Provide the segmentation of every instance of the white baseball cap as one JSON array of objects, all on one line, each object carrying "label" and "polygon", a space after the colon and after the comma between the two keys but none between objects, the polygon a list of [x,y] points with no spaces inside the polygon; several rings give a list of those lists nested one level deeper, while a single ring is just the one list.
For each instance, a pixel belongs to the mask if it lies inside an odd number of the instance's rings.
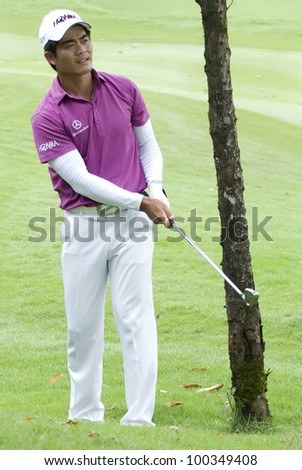
[{"label": "white baseball cap", "polygon": [[73,11],[69,10],[53,10],[44,17],[39,29],[39,39],[43,49],[49,40],[56,41],[60,41],[64,35],[70,27],[78,24],[84,26],[87,30],[91,30],[91,25],[83,21],[77,13]]}]

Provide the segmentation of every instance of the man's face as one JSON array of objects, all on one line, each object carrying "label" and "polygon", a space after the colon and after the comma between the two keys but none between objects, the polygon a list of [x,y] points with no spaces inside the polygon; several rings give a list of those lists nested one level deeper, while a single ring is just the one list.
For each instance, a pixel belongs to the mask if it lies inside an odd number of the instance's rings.
[{"label": "man's face", "polygon": [[45,56],[48,61],[55,66],[59,75],[83,75],[92,71],[92,56],[93,46],[84,28],[79,25],[77,25],[70,28],[58,43],[56,49],[56,55],[49,52],[45,52]]}]

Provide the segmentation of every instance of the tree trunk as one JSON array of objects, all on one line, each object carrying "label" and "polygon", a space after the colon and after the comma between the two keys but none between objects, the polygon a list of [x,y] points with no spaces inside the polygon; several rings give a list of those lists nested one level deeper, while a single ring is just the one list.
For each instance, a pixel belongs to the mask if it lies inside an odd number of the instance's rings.
[{"label": "tree trunk", "polygon": [[[221,244],[223,253],[222,268],[228,277],[243,291],[248,287],[254,289],[254,282],[251,261],[246,214],[243,195],[244,189],[243,176],[238,145],[236,123],[230,67],[230,59],[231,53],[228,42],[226,0],[194,0],[200,5],[205,39],[205,69],[208,85],[210,134],[212,138],[218,190],[218,203],[221,225]],[[240,298],[226,282],[225,284],[227,317],[228,321],[229,354],[232,377],[232,392],[238,416],[262,420],[270,415],[266,395],[268,374],[264,371],[264,346],[259,305],[249,308],[245,306]]]}]

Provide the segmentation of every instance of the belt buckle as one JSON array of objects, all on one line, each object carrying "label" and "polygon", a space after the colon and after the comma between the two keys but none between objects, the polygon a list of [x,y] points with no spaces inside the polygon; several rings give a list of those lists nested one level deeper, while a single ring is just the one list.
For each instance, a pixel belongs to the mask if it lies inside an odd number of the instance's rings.
[{"label": "belt buckle", "polygon": [[106,210],[102,209],[102,205],[101,204],[97,206],[96,207],[97,213],[99,216],[103,216],[104,215],[104,211]]},{"label": "belt buckle", "polygon": [[118,209],[117,207],[111,206],[104,204],[100,204],[102,205],[97,206],[97,212],[99,216],[104,217],[110,216],[115,213]]}]

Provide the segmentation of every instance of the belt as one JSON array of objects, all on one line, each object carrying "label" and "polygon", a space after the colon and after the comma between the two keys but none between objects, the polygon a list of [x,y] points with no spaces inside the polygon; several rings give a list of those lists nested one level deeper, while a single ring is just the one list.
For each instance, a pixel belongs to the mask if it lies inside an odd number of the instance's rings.
[{"label": "belt", "polygon": [[[99,205],[90,207],[84,206],[79,206],[73,209],[68,210],[65,212],[69,212],[74,214],[83,215],[90,215],[107,216],[113,214],[118,211],[119,211],[119,208],[115,206],[105,204],[101,204]],[[145,196],[149,196],[147,192],[143,190],[139,193]]]},{"label": "belt", "polygon": [[119,208],[114,206],[104,204],[100,204],[100,205],[90,207],[84,206],[79,206],[73,209],[70,209],[66,211],[66,212],[79,215],[86,215],[103,216],[107,216],[119,211]]}]

